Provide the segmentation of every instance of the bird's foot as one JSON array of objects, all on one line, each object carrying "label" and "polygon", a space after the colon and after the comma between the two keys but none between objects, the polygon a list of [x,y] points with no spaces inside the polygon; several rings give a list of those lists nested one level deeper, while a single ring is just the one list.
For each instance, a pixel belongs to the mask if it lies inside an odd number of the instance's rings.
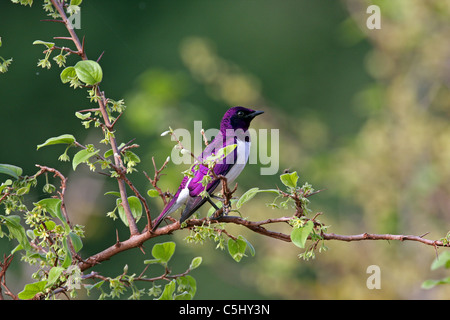
[{"label": "bird's foot", "polygon": [[223,209],[223,214],[227,216],[228,216],[228,215],[232,208],[230,203],[226,203],[226,205],[224,202]]}]

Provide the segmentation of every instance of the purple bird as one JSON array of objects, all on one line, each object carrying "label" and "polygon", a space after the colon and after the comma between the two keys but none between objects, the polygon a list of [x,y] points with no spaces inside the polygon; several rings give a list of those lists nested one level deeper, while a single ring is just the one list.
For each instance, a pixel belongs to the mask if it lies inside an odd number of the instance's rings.
[{"label": "purple bird", "polygon": [[165,217],[178,209],[184,204],[187,204],[181,215],[180,222],[185,221],[206,202],[211,200],[206,196],[202,197],[201,192],[206,191],[210,196],[219,185],[220,179],[214,179],[210,172],[211,179],[206,188],[202,183],[203,178],[208,174],[208,167],[202,164],[207,158],[215,154],[221,149],[227,146],[236,145],[232,152],[229,153],[216,163],[213,170],[216,176],[222,175],[226,177],[229,184],[237,178],[244,168],[248,160],[250,148],[250,137],[248,131],[249,126],[254,117],[263,113],[263,111],[257,111],[238,106],[229,109],[222,119],[219,132],[212,142],[207,145],[191,170],[193,175],[184,177],[177,191],[172,199],[163,210],[154,223],[153,230],[155,230]]}]

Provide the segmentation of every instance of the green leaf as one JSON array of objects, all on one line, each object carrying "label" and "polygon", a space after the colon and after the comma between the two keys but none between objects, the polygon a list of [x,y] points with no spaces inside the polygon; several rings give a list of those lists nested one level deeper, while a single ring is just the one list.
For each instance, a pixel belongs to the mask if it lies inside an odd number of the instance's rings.
[{"label": "green leaf", "polygon": [[127,217],[125,213],[125,211],[121,204],[122,204],[122,200],[120,197],[116,199],[116,205],[118,210],[119,216],[122,221],[124,224],[124,225],[128,227],[129,225]]},{"label": "green leaf", "polygon": [[20,217],[16,215],[10,215],[8,216],[0,216],[1,219],[3,219],[9,231],[11,236],[17,240],[22,247],[23,248],[27,251],[31,250],[32,249],[27,237],[25,230],[20,223]]},{"label": "green leaf", "polygon": [[165,285],[164,290],[160,297],[156,300],[172,300],[174,299],[173,295],[175,291],[176,287],[176,280],[172,280],[172,281]]},{"label": "green leaf", "polygon": [[147,191],[148,196],[153,197],[159,197],[159,193],[158,191],[154,189],[151,189]]},{"label": "green leaf", "polygon": [[92,151],[87,150],[89,149],[83,149],[75,154],[72,163],[74,172],[76,170],[77,166],[81,163],[88,161],[92,156],[94,156],[99,153],[100,150]]},{"label": "green leaf", "polygon": [[13,184],[11,183],[13,183],[11,179],[8,179],[0,185],[0,194],[3,190],[3,189],[11,185]]},{"label": "green leaf", "polygon": [[55,226],[56,228],[56,224],[54,221],[50,220],[47,220],[49,221],[44,222],[44,224],[47,230],[51,231],[54,230]]},{"label": "green leaf", "polygon": [[33,240],[37,237],[36,236],[33,231],[34,230],[29,229],[27,230],[26,231],[26,235],[32,240]]},{"label": "green leaf", "polygon": [[133,152],[128,150],[128,151],[125,152],[125,157],[130,161],[132,161],[136,163],[140,163],[140,161],[141,161],[139,156]]},{"label": "green leaf", "polygon": [[142,204],[141,203],[139,199],[135,196],[131,196],[129,197],[128,198],[128,202],[130,206],[131,211],[133,216],[136,220],[136,222],[139,221],[142,216],[143,210]]},{"label": "green leaf", "polygon": [[144,260],[144,264],[159,264],[160,262],[160,260],[158,259],[146,259],[148,260]]},{"label": "green leaf", "polygon": [[241,196],[236,204],[236,208],[238,209],[246,202],[250,200],[259,192],[259,188],[257,187],[247,190],[242,196]]},{"label": "green leaf", "polygon": [[65,223],[67,222],[61,211],[61,200],[56,198],[45,198],[36,203],[33,203],[34,206],[43,208],[44,209],[53,217],[57,218],[61,221]]},{"label": "green leaf", "polygon": [[163,243],[155,244],[152,249],[152,253],[153,257],[157,259],[163,263],[167,264],[168,262],[171,258],[174,253],[176,245],[175,242],[167,242]]},{"label": "green leaf", "polygon": [[427,280],[422,283],[421,287],[424,289],[430,289],[436,286],[436,285],[445,284],[449,284],[450,282],[450,277],[448,277],[443,279],[437,280]]},{"label": "green leaf", "polygon": [[175,295],[175,300],[191,300],[195,295],[197,287],[196,285],[196,281],[192,276],[188,275],[180,277],[178,279],[177,277],[176,281],[178,285],[177,291],[182,293],[181,294]]},{"label": "green leaf", "polygon": [[113,155],[113,151],[114,150],[110,149],[108,150],[104,153],[104,157],[105,159]]},{"label": "green leaf", "polygon": [[198,256],[200,257],[197,257],[193,258],[189,267],[190,270],[197,269],[195,268],[199,267],[202,262],[202,257]]},{"label": "green leaf", "polygon": [[45,288],[47,283],[47,280],[43,280],[41,281],[29,284],[26,284],[23,290],[17,296],[21,299],[30,299],[34,298],[35,295],[42,292]]},{"label": "green leaf", "polygon": [[239,234],[238,239],[240,239],[246,242],[247,246],[248,250],[249,249],[251,256],[255,256],[256,251],[255,250],[255,249],[251,243],[245,238],[241,235],[240,236]]},{"label": "green leaf", "polygon": [[431,266],[431,270],[435,270],[443,266],[448,269],[449,267],[450,269],[450,251],[445,251],[441,253],[440,253],[438,257],[434,259],[434,260]]},{"label": "green leaf", "polygon": [[60,267],[53,267],[49,272],[46,286],[47,288],[52,286],[59,278],[61,274],[64,270],[64,268]]},{"label": "green leaf", "polygon": [[82,2],[82,0],[71,0],[70,3],[70,5],[74,5],[79,6]]},{"label": "green leaf", "polygon": [[307,240],[314,227],[314,223],[310,220],[309,219],[302,227],[294,228],[293,229],[290,236],[291,237],[291,241],[297,246],[301,248],[304,248]]},{"label": "green leaf", "polygon": [[106,280],[102,280],[96,283],[91,285],[92,284],[84,284],[84,288],[88,291],[88,295],[89,295],[89,291],[95,288],[98,289],[100,289],[103,284],[105,281]]},{"label": "green leaf", "polygon": [[209,156],[205,159],[205,162],[212,162],[224,158],[234,150],[237,146],[237,144],[231,144],[233,145],[229,145],[218,150],[217,151],[216,153]]},{"label": "green leaf", "polygon": [[102,81],[102,77],[103,75],[102,70],[100,66],[97,62],[90,60],[82,60],[84,61],[80,61],[74,66],[76,73],[77,77],[82,81],[88,85],[94,85]]},{"label": "green leaf", "polygon": [[34,206],[39,207],[44,209],[48,212],[54,217],[56,217],[56,212],[57,208],[61,205],[61,200],[56,198],[45,198],[36,203],[33,203]]},{"label": "green leaf", "polygon": [[103,195],[113,195],[119,198],[121,197],[120,192],[114,191],[111,191],[107,192]]},{"label": "green leaf", "polygon": [[77,76],[75,68],[71,66],[69,66],[62,70],[62,71],[60,74],[60,78],[62,82],[62,83],[66,83],[77,78]]},{"label": "green leaf", "polygon": [[[143,210],[142,204],[141,203],[139,199],[135,196],[130,196],[129,198],[128,196],[128,201],[130,208],[132,214],[136,221],[136,222],[139,221],[142,216]],[[128,227],[128,220],[126,216],[125,211],[122,205],[121,206],[122,201],[119,197],[116,201],[116,202],[118,209],[119,216],[124,224]]]},{"label": "green leaf", "polygon": [[85,113],[85,114],[78,112],[77,113],[76,111],[75,116],[78,118],[82,120],[85,120],[91,116],[91,112]]},{"label": "green leaf", "polygon": [[295,172],[283,174],[280,177],[281,182],[286,186],[292,188],[296,188],[297,186],[298,175],[296,171]]},{"label": "green leaf", "polygon": [[63,244],[65,253],[65,257],[63,262],[61,266],[64,268],[68,268],[71,265],[72,261],[72,255],[69,248],[66,238],[63,239]]},{"label": "green leaf", "polygon": [[64,134],[57,137],[53,137],[46,140],[44,143],[37,146],[37,150],[38,150],[42,147],[50,145],[59,144],[69,144],[69,145],[73,144],[76,140],[74,136],[69,134]]},{"label": "green leaf", "polygon": [[51,49],[55,44],[56,43],[41,41],[42,40],[37,40],[33,42],[33,45],[44,45],[49,49]]},{"label": "green leaf", "polygon": [[233,144],[231,145],[227,145],[227,146],[222,148],[217,151],[216,156],[220,158],[221,157],[225,157],[233,152],[234,150],[237,146],[237,144]]},{"label": "green leaf", "polygon": [[229,253],[236,262],[240,262],[240,261],[245,255],[245,251],[247,246],[247,242],[241,238],[237,237],[239,238],[237,240],[229,239],[227,245],[228,243],[228,249]]},{"label": "green leaf", "polygon": [[16,252],[24,249],[22,245],[20,244],[18,244],[11,252],[11,254],[15,254]]},{"label": "green leaf", "polygon": [[26,186],[19,188],[16,192],[17,195],[21,196],[27,194],[29,192],[31,185],[29,182]]},{"label": "green leaf", "polygon": [[175,294],[174,300],[192,300],[192,298],[193,298],[191,294],[187,292],[183,292],[183,293],[176,295]]},{"label": "green leaf", "polygon": [[0,173],[6,174],[15,178],[16,179],[18,179],[20,175],[21,176],[23,172],[22,168],[13,165],[7,164],[0,164]]},{"label": "green leaf", "polygon": [[70,232],[69,235],[70,238],[75,252],[79,252],[82,249],[83,245],[82,241],[79,235],[75,234],[74,232]]}]

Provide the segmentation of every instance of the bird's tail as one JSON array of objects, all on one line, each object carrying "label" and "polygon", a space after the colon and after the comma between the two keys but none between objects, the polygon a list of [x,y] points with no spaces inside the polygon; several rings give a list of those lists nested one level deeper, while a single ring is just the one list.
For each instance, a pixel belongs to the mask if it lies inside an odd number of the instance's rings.
[{"label": "bird's tail", "polygon": [[175,208],[174,205],[176,202],[177,198],[175,197],[173,197],[171,201],[167,204],[161,213],[156,219],[153,224],[153,226],[152,231],[156,230],[156,229],[159,225],[164,219],[165,217],[177,209],[175,205]]}]

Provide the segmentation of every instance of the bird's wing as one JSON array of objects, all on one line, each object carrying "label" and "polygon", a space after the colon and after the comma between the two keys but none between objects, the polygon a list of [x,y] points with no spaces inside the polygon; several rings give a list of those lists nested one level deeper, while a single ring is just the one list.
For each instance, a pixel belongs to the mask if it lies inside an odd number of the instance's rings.
[{"label": "bird's wing", "polygon": [[[207,200],[207,197],[197,196],[195,197],[190,197],[187,202],[186,206],[181,215],[180,222],[182,222],[189,218],[192,214],[196,212]],[[211,191],[207,193],[211,194],[214,191],[218,184],[219,184],[220,180],[214,180],[210,185],[210,187]]]},{"label": "bird's wing", "polygon": [[185,187],[188,181],[188,176],[184,177],[177,191],[171,200],[164,208],[160,215],[158,216],[153,225],[153,230],[155,230],[165,217],[178,209],[183,203],[179,201],[179,198],[180,194]]},{"label": "bird's wing", "polygon": [[[200,163],[197,170],[193,170],[194,176],[190,181],[188,186],[190,197],[182,214],[180,221],[183,222],[188,218],[207,201],[206,197],[202,197],[200,194],[205,190],[205,186],[202,185],[202,180],[208,173],[208,168]],[[226,145],[236,144],[236,139],[233,135],[228,137],[224,140],[220,134],[205,148],[199,160],[203,161],[213,153],[218,151]],[[217,176],[222,175],[226,175],[235,163],[237,156],[237,151],[235,148],[225,159],[217,162],[214,168],[214,172]],[[220,179],[213,179],[206,187],[206,191],[211,195],[220,183]]]}]

